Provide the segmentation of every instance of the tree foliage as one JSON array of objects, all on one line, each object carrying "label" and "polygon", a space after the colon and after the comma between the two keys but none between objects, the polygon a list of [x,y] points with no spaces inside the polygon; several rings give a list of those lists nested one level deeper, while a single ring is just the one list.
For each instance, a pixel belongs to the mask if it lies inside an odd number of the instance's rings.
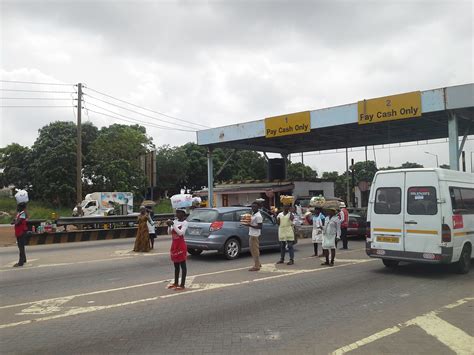
[{"label": "tree foliage", "polygon": [[140,166],[140,156],[145,154],[152,145],[152,141],[146,134],[145,128],[137,125],[131,126],[115,124],[108,127],[104,127],[100,129],[95,140],[92,142],[88,156],[89,163],[84,170],[86,179],[92,183],[95,191],[130,191],[137,195],[143,195],[146,188],[146,178]]},{"label": "tree foliage", "polygon": [[300,162],[296,163],[289,163],[288,167],[287,168],[287,176],[289,180],[297,181],[306,180],[313,180],[317,178],[317,172],[310,167]]},{"label": "tree foliage", "polygon": [[30,178],[27,170],[29,165],[30,155],[30,150],[28,147],[24,147],[16,143],[14,143],[0,149],[0,169],[4,169],[0,181],[1,187],[6,187],[12,185],[18,188],[27,188],[30,184]]}]

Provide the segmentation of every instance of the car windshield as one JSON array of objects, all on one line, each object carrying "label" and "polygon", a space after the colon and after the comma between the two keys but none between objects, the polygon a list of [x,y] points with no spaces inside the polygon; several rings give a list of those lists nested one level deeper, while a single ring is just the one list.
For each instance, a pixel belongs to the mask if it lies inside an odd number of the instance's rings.
[{"label": "car windshield", "polygon": [[191,212],[191,213],[187,219],[188,222],[199,222],[210,223],[215,222],[218,216],[218,212],[216,210],[206,209],[196,209]]}]

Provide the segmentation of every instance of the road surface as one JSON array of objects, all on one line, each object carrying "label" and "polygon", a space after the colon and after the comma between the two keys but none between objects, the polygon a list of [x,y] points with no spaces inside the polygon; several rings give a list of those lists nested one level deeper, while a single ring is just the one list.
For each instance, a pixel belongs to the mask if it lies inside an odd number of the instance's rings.
[{"label": "road surface", "polygon": [[17,247],[0,248],[0,352],[7,354],[100,354],[107,353],[176,354],[222,354],[245,353],[274,354],[398,354],[402,353],[459,354],[472,354],[474,330],[474,269],[467,275],[455,275],[449,267],[405,264],[394,270],[386,269],[380,261],[366,258],[363,240],[351,241],[349,251],[338,251],[335,267],[321,267],[319,259],[310,257],[313,249],[310,240],[301,240],[296,249],[295,266],[275,265],[280,255],[274,252],[264,252],[262,256],[263,269],[259,272],[246,271],[252,262],[248,254],[230,262],[211,252],[188,259],[188,289],[182,292],[164,289],[174,272],[168,254],[171,239],[167,236],[159,236],[153,253],[141,254],[131,252],[133,240],[116,240],[27,247],[28,263],[20,269],[10,267],[17,261]]}]

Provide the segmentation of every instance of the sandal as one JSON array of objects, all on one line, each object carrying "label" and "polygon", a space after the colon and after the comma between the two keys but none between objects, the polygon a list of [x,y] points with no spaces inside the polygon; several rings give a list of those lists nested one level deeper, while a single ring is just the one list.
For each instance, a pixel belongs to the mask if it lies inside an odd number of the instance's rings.
[{"label": "sandal", "polygon": [[169,284],[167,287],[167,289],[175,289],[179,286],[176,284]]},{"label": "sandal", "polygon": [[279,260],[279,261],[275,263],[277,264],[283,264],[284,262],[284,260]]},{"label": "sandal", "polygon": [[183,286],[176,286],[175,289],[175,291],[181,291],[185,289],[185,287]]},{"label": "sandal", "polygon": [[322,266],[329,265],[331,264],[327,262],[323,262],[325,263],[321,263]]}]

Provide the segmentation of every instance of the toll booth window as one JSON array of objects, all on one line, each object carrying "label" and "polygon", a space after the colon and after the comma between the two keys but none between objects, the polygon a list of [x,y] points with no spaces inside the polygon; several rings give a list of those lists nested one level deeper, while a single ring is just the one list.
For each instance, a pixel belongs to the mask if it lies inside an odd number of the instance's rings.
[{"label": "toll booth window", "polygon": [[374,210],[376,214],[392,214],[396,215],[401,213],[401,189],[397,187],[386,187],[377,189],[376,193]]},{"label": "toll booth window", "polygon": [[407,195],[407,210],[408,214],[413,215],[436,215],[438,211],[436,189],[433,187],[409,187]]}]

